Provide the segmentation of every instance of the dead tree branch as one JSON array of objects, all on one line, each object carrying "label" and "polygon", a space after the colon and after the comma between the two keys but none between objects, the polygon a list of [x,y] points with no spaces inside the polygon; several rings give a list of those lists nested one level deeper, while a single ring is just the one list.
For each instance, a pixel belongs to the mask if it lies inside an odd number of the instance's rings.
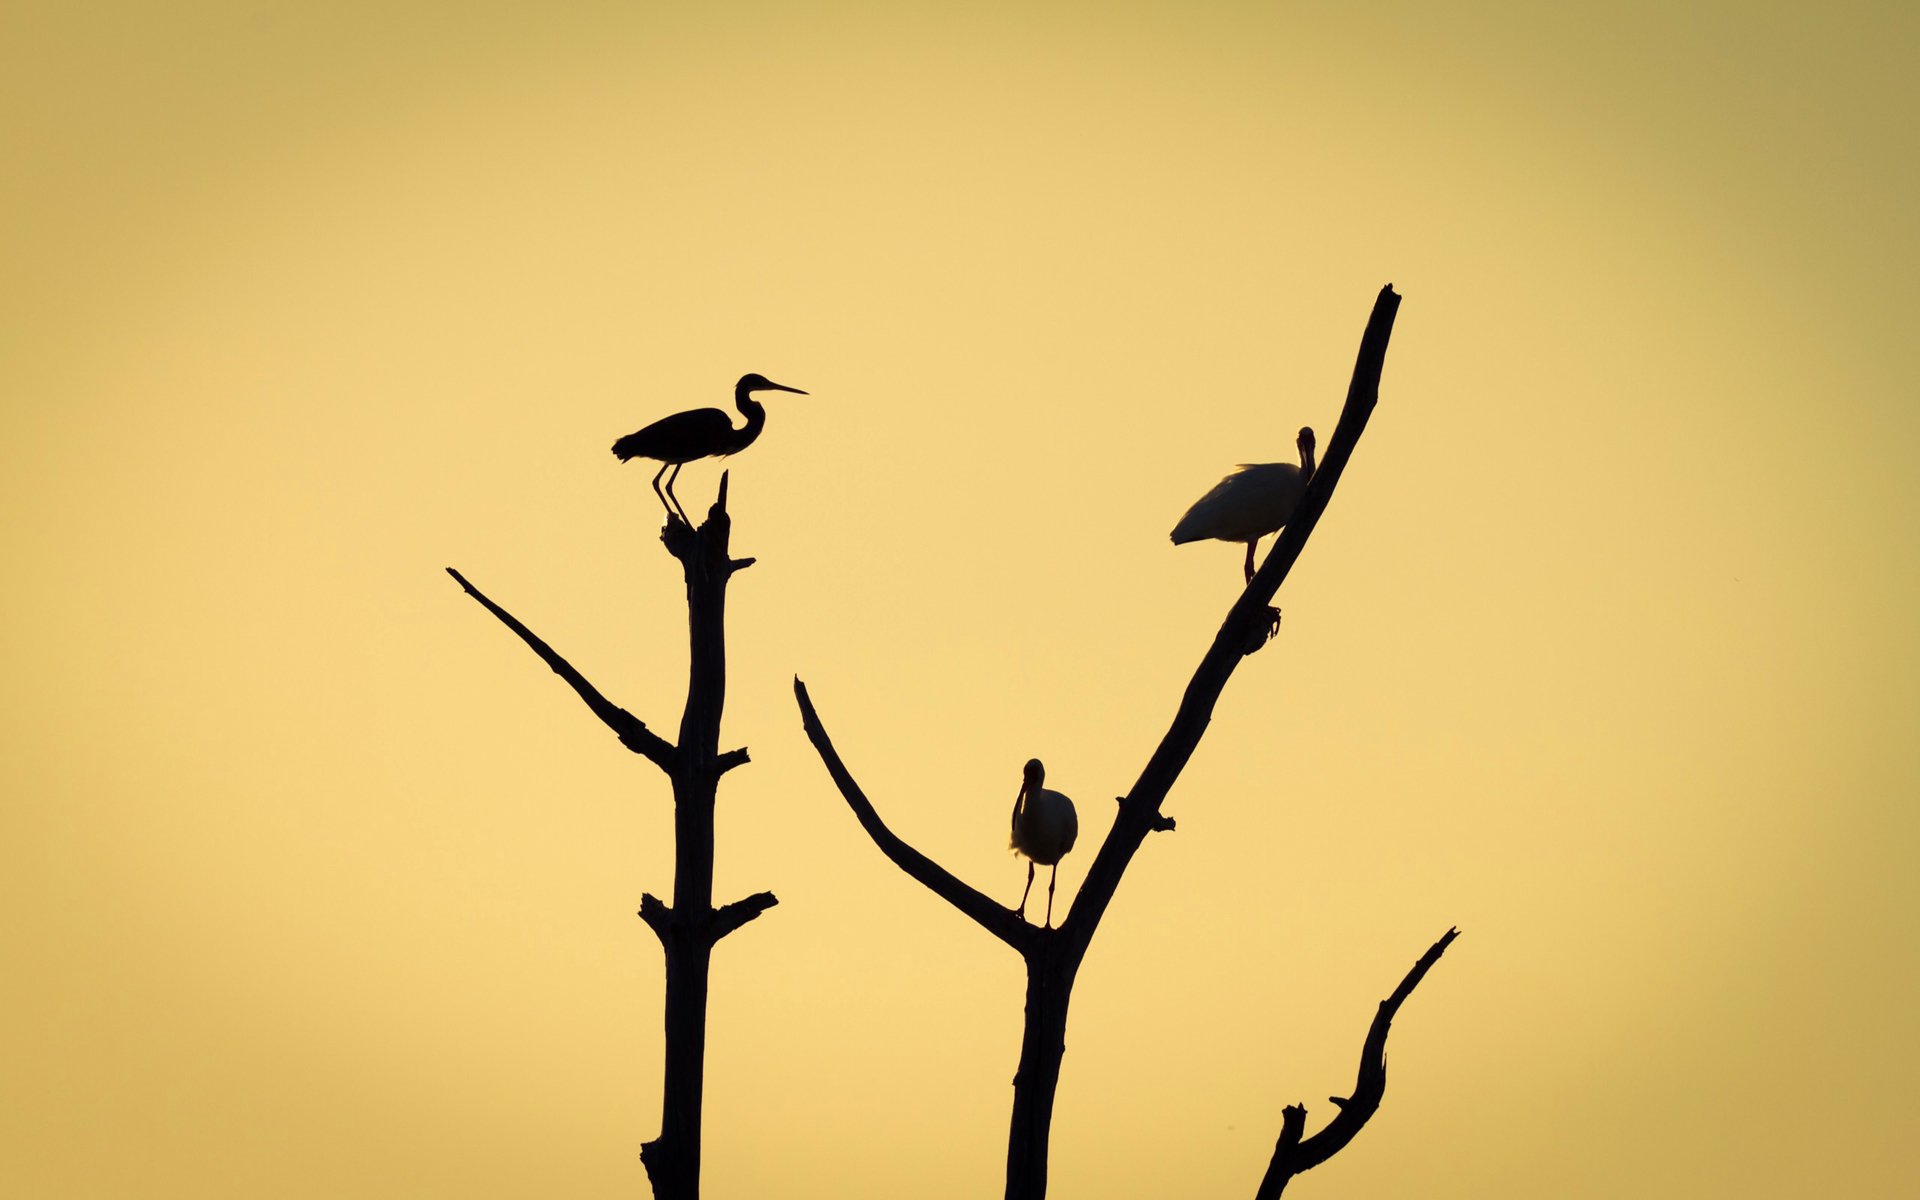
[{"label": "dead tree branch", "polygon": [[1363,335],[1347,398],[1324,458],[1270,553],[1228,615],[1186,689],[1173,722],[1128,795],[1121,799],[1118,816],[1087,874],[1061,930],[1083,952],[1138,847],[1163,818],[1158,810],[1202,738],[1221,693],[1255,637],[1268,623],[1268,606],[1294,565],[1322,515],[1375,406],[1387,347],[1401,297],[1388,286],[1380,292]]},{"label": "dead tree branch", "polygon": [[614,704],[566,660],[521,622],[475,587],[456,569],[448,566],[447,573],[471,596],[525,642],[549,667],[572,687],[593,713],[618,736],[623,745],[647,758],[664,771],[670,771],[675,748],[626,710]]},{"label": "dead tree branch", "polygon": [[1037,930],[960,880],[890,832],[834,751],[803,684],[796,679],[795,691],[805,730],[855,817],[888,859],[1020,953],[1028,969],[1026,1015],[1010,1125],[1006,1200],[1042,1200],[1046,1191],[1051,1116],[1063,1053],[1067,1011],[1074,977],[1123,874],[1149,832],[1173,828],[1159,808],[1197,746],[1229,678],[1249,649],[1263,643],[1272,618],[1268,606],[1312,534],[1375,407],[1386,351],[1400,299],[1389,285],[1380,292],[1363,334],[1346,401],[1322,462],[1266,561],[1233,606],[1187,687],[1173,722],[1130,792],[1119,800],[1118,813],[1060,927]]},{"label": "dead tree branch", "polygon": [[1256,1193],[1256,1200],[1279,1200],[1289,1179],[1324,1162],[1346,1146],[1377,1111],[1384,1095],[1386,1079],[1385,1048],[1391,1023],[1399,1008],[1458,935],[1458,929],[1450,929],[1420,958],[1391,995],[1380,1004],[1363,1045],[1357,1081],[1351,1097],[1329,1097],[1339,1111],[1329,1124],[1311,1137],[1303,1138],[1306,1110],[1303,1105],[1289,1105],[1283,1109],[1282,1128],[1266,1172]]},{"label": "dead tree branch", "polygon": [[885,855],[902,870],[1023,955],[1034,945],[1037,931],[1007,908],[965,883],[891,831],[846,768],[819,719],[804,682],[795,677],[794,688],[805,731],[859,823]]},{"label": "dead tree branch", "polygon": [[712,903],[715,799],[719,777],[749,760],[745,748],[719,752],[718,740],[726,689],[724,618],[726,587],[732,575],[754,561],[729,556],[730,519],[725,509],[727,477],[723,474],[718,500],[697,530],[672,517],[662,532],[662,543],[682,564],[688,602],[690,681],[677,744],[667,742],[622,708],[611,703],[559,654],[450,567],[449,574],[471,595],[534,650],[629,747],[666,772],[673,788],[676,862],[672,904],[646,893],[638,914],[661,942],[665,958],[665,1047],[661,1133],[642,1147],[641,1155],[657,1200],[696,1200],[699,1196],[707,1003],[713,945],[778,903],[772,892],[760,892],[715,909]]},{"label": "dead tree branch", "polygon": [[763,891],[722,906],[716,910],[709,924],[709,937],[714,943],[779,903],[771,891]]}]

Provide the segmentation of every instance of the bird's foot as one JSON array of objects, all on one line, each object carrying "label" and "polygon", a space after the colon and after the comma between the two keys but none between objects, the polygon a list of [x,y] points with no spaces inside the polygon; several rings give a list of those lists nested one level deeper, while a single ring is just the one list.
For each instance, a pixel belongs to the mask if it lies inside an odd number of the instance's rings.
[{"label": "bird's foot", "polygon": [[1243,655],[1250,655],[1258,650],[1278,634],[1281,624],[1281,609],[1270,606],[1267,609],[1268,621],[1265,625],[1256,626],[1243,651]]},{"label": "bird's foot", "polygon": [[660,534],[661,541],[672,555],[683,560],[693,551],[695,544],[695,532],[692,526],[677,514],[669,512]]}]

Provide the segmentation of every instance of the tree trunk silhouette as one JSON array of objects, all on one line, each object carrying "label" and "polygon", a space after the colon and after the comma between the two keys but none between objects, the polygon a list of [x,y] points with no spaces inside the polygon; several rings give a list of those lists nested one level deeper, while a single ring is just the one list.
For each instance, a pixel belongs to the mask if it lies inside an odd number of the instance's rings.
[{"label": "tree trunk silhouette", "polygon": [[639,914],[659,939],[665,955],[665,1045],[661,1133],[640,1152],[657,1200],[698,1200],[700,1177],[707,1000],[712,947],[722,938],[778,902],[771,892],[758,893],[715,909],[712,904],[715,797],[720,776],[749,760],[745,748],[719,752],[719,732],[726,690],[724,613],[727,585],[732,575],[755,561],[729,557],[730,519],[726,511],[727,477],[723,474],[716,503],[697,530],[672,517],[662,531],[662,542],[683,567],[689,616],[690,680],[677,743],[667,742],[627,711],[611,703],[560,655],[451,567],[447,570],[463,589],[517,635],[570,686],[627,747],[655,764],[669,777],[674,801],[675,869],[672,905],[644,894]]},{"label": "tree trunk silhouette", "polygon": [[1203,736],[1216,703],[1238,663],[1266,642],[1274,621],[1270,603],[1313,532],[1375,407],[1384,359],[1400,298],[1389,285],[1380,292],[1363,334],[1346,401],[1324,457],[1268,557],[1229,612],[1186,689],[1175,717],[1129,793],[1118,799],[1118,812],[1060,927],[1040,930],[962,881],[893,834],[845,767],[819,718],[805,685],[796,677],[795,691],[805,730],[842,795],[867,833],[894,863],[1022,955],[1027,972],[1025,1021],[1009,1131],[1005,1195],[1008,1200],[1041,1200],[1046,1191],[1051,1118],[1065,1046],[1066,1019],[1074,978],[1123,874],[1150,832],[1175,828],[1159,808]]}]

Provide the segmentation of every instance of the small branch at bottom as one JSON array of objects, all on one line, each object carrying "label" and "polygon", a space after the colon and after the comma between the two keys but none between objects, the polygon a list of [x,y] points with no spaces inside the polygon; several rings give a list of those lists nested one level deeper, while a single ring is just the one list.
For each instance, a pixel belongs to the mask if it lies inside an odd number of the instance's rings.
[{"label": "small branch at bottom", "polygon": [[1385,1085],[1385,1044],[1396,1012],[1459,933],[1451,928],[1420,958],[1389,997],[1381,1002],[1364,1043],[1356,1085],[1350,1098],[1331,1098],[1339,1112],[1327,1126],[1309,1138],[1302,1138],[1306,1111],[1303,1105],[1288,1105],[1283,1111],[1282,1127],[1269,1166],[1256,1193],[1256,1200],[1278,1200],[1290,1178],[1326,1161],[1346,1146],[1376,1112],[1383,1098]]}]

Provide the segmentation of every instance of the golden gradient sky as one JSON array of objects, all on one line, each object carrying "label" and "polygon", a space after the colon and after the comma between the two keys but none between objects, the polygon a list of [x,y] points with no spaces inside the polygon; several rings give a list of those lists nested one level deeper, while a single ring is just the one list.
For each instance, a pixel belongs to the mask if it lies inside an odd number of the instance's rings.
[{"label": "golden gradient sky", "polygon": [[[455,564],[640,716],[671,729],[685,688],[683,605],[643,472],[608,457],[611,438],[760,371],[814,395],[772,398],[768,434],[734,464],[735,550],[761,559],[733,588],[729,741],[754,752],[721,793],[719,898],[770,887],[783,902],[716,954],[705,1173],[712,1197],[989,1196],[998,1189],[1021,1003],[1018,960],[885,862],[857,828],[801,736],[788,682],[803,674],[851,767],[897,830],[979,887],[1016,898],[1003,824],[1027,756],[1080,803],[1087,847],[1060,874],[1072,888],[1237,588],[1238,550],[1166,543],[1182,508],[1236,461],[1288,458],[1299,424],[1331,430],[1372,295],[1389,280],[1405,295],[1378,413],[1287,590],[1281,639],[1245,665],[1106,921],[1079,980],[1054,1130],[1056,1197],[1250,1195],[1288,1101],[1325,1120],[1377,1001],[1449,924],[1465,932],[1397,1022],[1385,1108],[1348,1152],[1295,1185],[1302,1197],[1906,1197],[1920,1191],[1914,1124],[1920,595],[1914,330],[1920,99],[1912,5],[1125,4],[1121,5],[187,3],[5,6],[0,43],[0,397],[5,399],[5,1002],[6,1191],[55,1197],[634,1196],[657,1119],[661,967],[637,900],[671,886],[666,789],[441,572]],[[718,472],[693,466],[680,491],[703,506]]]}]

